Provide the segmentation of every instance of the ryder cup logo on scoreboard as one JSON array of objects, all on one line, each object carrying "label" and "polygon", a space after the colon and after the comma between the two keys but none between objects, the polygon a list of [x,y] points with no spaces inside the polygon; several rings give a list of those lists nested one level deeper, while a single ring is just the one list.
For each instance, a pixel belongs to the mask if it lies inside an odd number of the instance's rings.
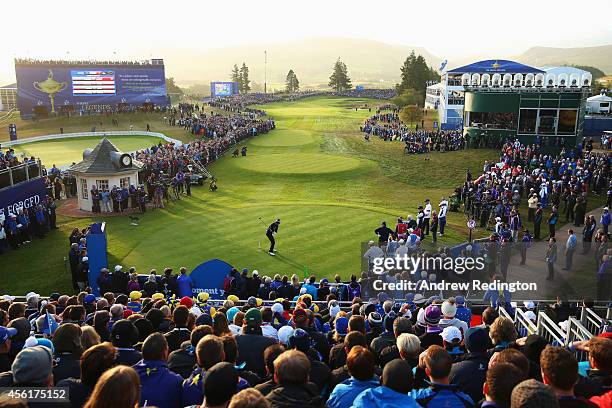
[{"label": "ryder cup logo on scoreboard", "polygon": [[73,96],[102,95],[115,95],[116,91],[115,72],[111,70],[71,70],[71,76],[73,92]]}]

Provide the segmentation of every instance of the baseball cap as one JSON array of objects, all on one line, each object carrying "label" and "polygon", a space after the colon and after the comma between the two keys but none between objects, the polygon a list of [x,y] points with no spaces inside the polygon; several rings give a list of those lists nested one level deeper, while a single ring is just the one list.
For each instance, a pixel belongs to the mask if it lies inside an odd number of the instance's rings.
[{"label": "baseball cap", "polygon": [[288,347],[296,349],[305,353],[310,349],[310,335],[304,330],[299,328],[295,329],[288,339]]},{"label": "baseball cap", "polygon": [[12,328],[3,327],[5,326],[0,326],[0,344],[4,344],[8,339],[16,335],[17,333],[17,329],[10,327]]},{"label": "baseball cap", "polygon": [[532,301],[524,301],[524,305],[527,309],[531,310],[535,309],[535,303]]},{"label": "baseball cap", "polygon": [[455,296],[455,301],[456,305],[465,305],[465,298],[462,296],[457,296],[456,298]]},{"label": "baseball cap", "polygon": [[122,265],[116,265],[114,270],[116,271],[114,272],[118,272],[122,270],[123,269]]},{"label": "baseball cap", "polygon": [[18,353],[11,367],[15,384],[46,384],[51,374],[53,357],[52,352],[49,348],[38,345],[24,349]]},{"label": "baseball cap", "polygon": [[252,275],[253,276],[258,276],[259,274],[257,270],[253,270]]},{"label": "baseball cap", "polygon": [[394,322],[397,317],[397,316],[396,312],[390,311],[386,316],[385,314],[383,321],[383,325],[384,329],[388,332],[393,332],[393,326]]},{"label": "baseball cap", "polygon": [[250,296],[247,300],[247,304],[252,307],[258,306],[257,305],[257,300],[254,296]]},{"label": "baseball cap", "polygon": [[203,387],[202,386],[203,392],[207,405],[214,406],[219,406],[228,402],[236,392],[239,379],[238,374],[234,365],[226,362],[221,362],[216,364],[207,370],[202,381]]},{"label": "baseball cap", "polygon": [[462,336],[461,332],[457,327],[453,326],[449,326],[444,328],[441,334],[442,339],[448,343],[458,342],[457,343],[461,342],[462,338]]},{"label": "baseball cap", "polygon": [[114,323],[111,330],[111,338],[114,345],[120,347],[125,346],[130,347],[137,342],[138,338],[138,331],[134,324],[130,321],[126,319],[122,319]]},{"label": "baseball cap", "polygon": [[489,338],[487,330],[482,327],[473,327],[468,329],[465,335],[465,346],[469,352],[482,352],[486,351],[489,344]]},{"label": "baseball cap", "polygon": [[245,322],[246,321],[247,325],[261,325],[262,323],[262,317],[261,312],[259,309],[255,308],[250,308],[246,313],[244,317]]},{"label": "baseball cap", "polygon": [[95,302],[95,295],[91,294],[87,294],[83,299],[83,303],[86,304],[91,304]]}]

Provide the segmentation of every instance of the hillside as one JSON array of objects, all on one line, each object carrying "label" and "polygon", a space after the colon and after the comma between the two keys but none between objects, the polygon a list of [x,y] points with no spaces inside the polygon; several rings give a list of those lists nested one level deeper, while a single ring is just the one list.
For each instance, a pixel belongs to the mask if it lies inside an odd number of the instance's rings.
[{"label": "hillside", "polygon": [[538,47],[533,47],[515,58],[520,62],[530,65],[540,66],[549,65],[586,65],[598,68],[606,73],[612,73],[612,44],[608,45],[592,47],[570,48]]},{"label": "hillside", "polygon": [[215,80],[228,80],[233,63],[241,64],[244,60],[249,67],[252,81],[264,83],[264,49],[268,54],[267,76],[269,84],[284,84],[286,74],[290,68],[294,69],[302,85],[326,84],[334,62],[339,57],[347,64],[353,84],[368,83],[376,83],[383,87],[391,87],[399,80],[400,66],[412,50],[424,56],[429,64],[437,68],[441,60],[423,48],[388,44],[376,41],[356,39],[334,38],[315,38],[276,44],[263,44],[197,51],[182,49],[157,50],[154,55],[164,55],[168,76],[174,76],[181,86]]}]

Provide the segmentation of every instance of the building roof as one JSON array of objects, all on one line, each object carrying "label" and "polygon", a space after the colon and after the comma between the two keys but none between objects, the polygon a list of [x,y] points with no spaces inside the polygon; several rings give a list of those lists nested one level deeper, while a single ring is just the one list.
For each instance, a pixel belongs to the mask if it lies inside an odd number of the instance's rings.
[{"label": "building roof", "polygon": [[612,97],[610,97],[604,94],[600,94],[598,95],[597,95],[587,98],[587,102],[608,102],[612,101]]},{"label": "building roof", "polygon": [[574,74],[580,77],[585,74],[591,74],[587,71],[575,67],[567,66],[545,66],[540,68],[546,73],[558,75],[561,74],[565,74],[569,75]]},{"label": "building roof", "polygon": [[542,70],[516,62],[507,60],[484,60],[450,70],[447,72],[452,74],[475,73],[545,73]]},{"label": "building roof", "polygon": [[119,163],[119,161],[114,158],[112,153],[124,154],[108,139],[104,138],[89,154],[85,155],[82,161],[69,167],[68,171],[85,174],[108,174],[132,172],[137,171],[143,168],[144,164],[136,160],[132,159],[131,165],[127,167],[122,167]]}]

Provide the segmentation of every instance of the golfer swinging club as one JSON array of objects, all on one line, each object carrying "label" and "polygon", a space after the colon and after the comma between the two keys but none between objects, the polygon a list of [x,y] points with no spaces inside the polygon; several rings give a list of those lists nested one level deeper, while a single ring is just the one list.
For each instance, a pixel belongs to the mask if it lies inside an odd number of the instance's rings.
[{"label": "golfer swinging club", "polygon": [[278,230],[280,223],[280,219],[276,219],[267,229],[266,231],[266,235],[270,242],[269,255],[274,256],[275,256],[275,240],[274,236],[278,231]]}]

